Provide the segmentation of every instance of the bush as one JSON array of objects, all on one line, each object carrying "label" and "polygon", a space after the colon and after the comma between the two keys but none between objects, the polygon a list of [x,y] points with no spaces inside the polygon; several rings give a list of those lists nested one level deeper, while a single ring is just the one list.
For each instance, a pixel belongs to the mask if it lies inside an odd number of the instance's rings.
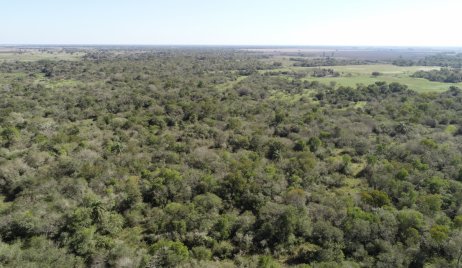
[{"label": "bush", "polygon": [[197,247],[193,247],[192,250],[192,256],[196,259],[202,261],[206,261],[211,259],[212,254],[211,250],[203,246],[199,246]]},{"label": "bush", "polygon": [[165,240],[162,240],[152,245],[150,251],[153,256],[151,263],[157,266],[162,267],[175,267],[189,259],[189,254],[188,249],[183,243]]}]

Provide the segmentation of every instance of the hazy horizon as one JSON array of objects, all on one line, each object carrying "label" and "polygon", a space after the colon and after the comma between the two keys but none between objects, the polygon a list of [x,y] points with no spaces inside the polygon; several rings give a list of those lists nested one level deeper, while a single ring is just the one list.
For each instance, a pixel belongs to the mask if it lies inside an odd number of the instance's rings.
[{"label": "hazy horizon", "polygon": [[462,2],[455,0],[443,0],[436,3],[430,0],[391,0],[386,2],[374,0],[361,0],[349,2],[339,0],[313,1],[294,0],[283,2],[273,0],[267,1],[258,0],[250,2],[241,0],[216,2],[211,0],[189,1],[184,0],[162,1],[153,1],[141,0],[131,3],[119,0],[83,1],[67,1],[47,0],[41,1],[20,0],[12,2],[4,3],[0,23],[7,26],[0,28],[0,45],[64,45],[193,46],[287,46],[295,47],[304,46],[384,47],[432,47],[455,48],[462,47],[462,37],[454,32],[458,24],[458,13],[462,8]]},{"label": "hazy horizon", "polygon": [[186,43],[182,44],[139,44],[135,43],[131,44],[105,43],[98,44],[86,43],[26,43],[22,44],[6,43],[4,44],[0,43],[0,47],[77,47],[226,47],[249,48],[340,48],[363,49],[374,49],[378,48],[387,49],[415,49],[413,48],[422,49],[462,49],[462,45],[458,46],[439,46],[437,45],[433,46],[421,45],[423,46],[413,45],[356,45],[309,45],[297,44],[293,45],[289,44],[282,45],[276,44],[190,44]]}]

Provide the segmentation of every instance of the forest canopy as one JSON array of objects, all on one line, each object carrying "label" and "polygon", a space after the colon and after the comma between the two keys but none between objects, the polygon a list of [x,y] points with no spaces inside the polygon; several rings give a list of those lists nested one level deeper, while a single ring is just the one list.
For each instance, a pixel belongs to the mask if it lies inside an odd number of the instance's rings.
[{"label": "forest canopy", "polygon": [[[457,267],[462,251],[462,90],[454,85],[446,91],[425,93],[397,82],[381,82],[348,86],[324,83],[284,70],[281,61],[261,54],[229,48],[158,49],[88,49],[77,59],[0,62],[0,266],[15,267],[329,267]],[[322,76],[336,74],[332,69],[319,69]]]}]

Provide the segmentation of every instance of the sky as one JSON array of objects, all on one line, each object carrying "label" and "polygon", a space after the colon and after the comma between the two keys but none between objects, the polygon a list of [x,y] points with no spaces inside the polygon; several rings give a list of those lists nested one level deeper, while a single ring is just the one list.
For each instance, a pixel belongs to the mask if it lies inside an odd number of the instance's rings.
[{"label": "sky", "polygon": [[462,36],[460,14],[462,10],[462,0],[263,0],[56,0],[0,0],[0,44],[85,44],[152,45],[285,45],[406,46],[449,46],[462,47]]}]

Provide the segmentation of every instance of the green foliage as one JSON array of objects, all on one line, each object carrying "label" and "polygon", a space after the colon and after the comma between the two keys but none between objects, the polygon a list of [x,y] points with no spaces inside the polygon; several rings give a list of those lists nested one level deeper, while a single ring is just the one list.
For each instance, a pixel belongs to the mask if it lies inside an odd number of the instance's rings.
[{"label": "green foliage", "polygon": [[399,226],[400,230],[405,231],[409,229],[409,228],[413,228],[417,230],[420,230],[424,225],[424,221],[423,223],[424,218],[422,214],[420,212],[410,209],[405,209],[407,210],[402,210],[398,212],[397,217],[399,224]]},{"label": "green foliage", "polygon": [[298,140],[295,144],[293,149],[296,151],[305,151],[307,147],[307,144],[302,140]]},{"label": "green foliage", "polygon": [[462,73],[460,69],[441,68],[440,70],[423,71],[419,71],[413,74],[412,76],[414,77],[423,78],[427,79],[431,81],[436,81],[450,83],[455,83],[462,82]]},{"label": "green foliage", "polygon": [[373,190],[368,192],[363,192],[361,195],[362,200],[366,203],[372,206],[376,207],[380,207],[391,204],[391,201],[388,195],[384,192],[377,190]]},{"label": "green foliage", "polygon": [[90,227],[86,228],[78,228],[70,239],[69,243],[70,249],[78,255],[86,257],[90,257],[91,255],[95,253],[97,245],[96,238],[95,239],[96,227]]},{"label": "green foliage", "polygon": [[145,171],[142,175],[143,180],[142,191],[145,200],[152,203],[154,205],[165,205],[169,202],[176,201],[180,200],[183,193],[181,191],[183,179],[181,175],[178,171],[167,168],[156,169],[154,172]]},{"label": "green foliage", "polygon": [[166,267],[175,267],[180,264],[188,260],[189,256],[189,252],[186,246],[180,242],[169,241],[165,240],[162,240],[151,246],[150,250],[153,255],[153,260],[151,260],[151,263],[157,266]]},{"label": "green foliage", "polygon": [[444,192],[448,185],[447,181],[441,178],[437,177],[433,177],[426,180],[425,181],[425,186],[428,188],[429,192],[435,194]]},{"label": "green foliage", "polygon": [[322,143],[320,139],[317,137],[313,137],[309,139],[308,144],[311,152],[316,152],[318,150]]},{"label": "green foliage", "polygon": [[419,207],[419,211],[420,211],[425,214],[429,215],[433,215],[441,210],[441,208],[443,204],[443,200],[442,200],[440,195],[423,195],[422,197],[421,195],[417,201],[417,203]]},{"label": "green foliage", "polygon": [[462,215],[457,215],[454,219],[454,223],[455,227],[460,228],[462,227]]},{"label": "green foliage", "polygon": [[84,262],[81,258],[71,255],[64,249],[59,247],[45,237],[39,236],[41,237],[35,237],[26,242],[17,241],[12,244],[7,244],[0,241],[0,265],[7,267],[57,267],[55,268],[64,267],[85,267]]},{"label": "green foliage", "polygon": [[5,143],[7,147],[11,146],[14,142],[18,141],[20,134],[19,130],[17,128],[13,127],[6,127],[6,128],[2,130],[0,136]]},{"label": "green foliage", "polygon": [[[8,61],[0,64],[1,109],[0,116],[0,267],[196,267],[228,266],[251,267],[396,267],[455,266],[460,250],[462,183],[461,131],[457,130],[462,123],[462,91],[455,86],[442,93],[418,93],[422,88],[411,88],[391,80],[385,65],[338,66],[314,71],[305,66],[324,64],[366,63],[353,59],[300,57],[284,60],[279,54],[242,51],[236,49],[158,48],[104,49],[79,50],[83,58],[73,61]],[[348,76],[349,68],[362,71],[372,83],[338,87],[335,81]],[[322,84],[312,73],[335,80],[332,84]],[[373,71],[380,71],[380,78],[390,82],[381,82],[370,76]],[[405,68],[411,72],[421,67]]]},{"label": "green foliage", "polygon": [[296,242],[297,237],[306,238],[311,234],[312,230],[311,221],[306,212],[303,208],[297,208],[291,205],[285,206],[269,203],[264,207],[262,208],[258,217],[258,223],[260,227],[258,228],[257,239],[275,246],[278,245],[291,245]]},{"label": "green foliage", "polygon": [[282,159],[283,155],[284,145],[279,141],[275,140],[271,142],[270,142],[268,146],[268,149],[267,156],[269,159],[277,161]]},{"label": "green foliage", "polygon": [[257,267],[260,268],[277,268],[281,266],[276,262],[275,262],[271,256],[260,256],[258,262]]},{"label": "green foliage", "polygon": [[408,179],[409,173],[405,168],[401,168],[396,175],[397,179],[401,180],[405,180],[407,177]]},{"label": "green foliage", "polygon": [[431,227],[430,232],[431,237],[438,243],[442,243],[444,241],[448,238],[449,228],[446,226],[439,225],[435,225]]},{"label": "green foliage", "polygon": [[219,242],[214,244],[212,251],[214,256],[215,256],[221,259],[232,258],[234,249],[233,245],[230,242],[226,241],[221,241]]},{"label": "green foliage", "polygon": [[393,60],[393,64],[400,66],[425,65],[423,66],[438,66],[445,67],[462,68],[462,54],[460,53],[455,54],[451,53],[437,53],[439,54],[426,56],[425,58],[417,60],[408,59],[408,60],[401,58],[394,61]]},{"label": "green foliage", "polygon": [[193,247],[192,250],[192,256],[196,259],[200,261],[206,261],[211,259],[212,255],[212,254],[211,250],[203,246],[199,246],[197,247]]}]

